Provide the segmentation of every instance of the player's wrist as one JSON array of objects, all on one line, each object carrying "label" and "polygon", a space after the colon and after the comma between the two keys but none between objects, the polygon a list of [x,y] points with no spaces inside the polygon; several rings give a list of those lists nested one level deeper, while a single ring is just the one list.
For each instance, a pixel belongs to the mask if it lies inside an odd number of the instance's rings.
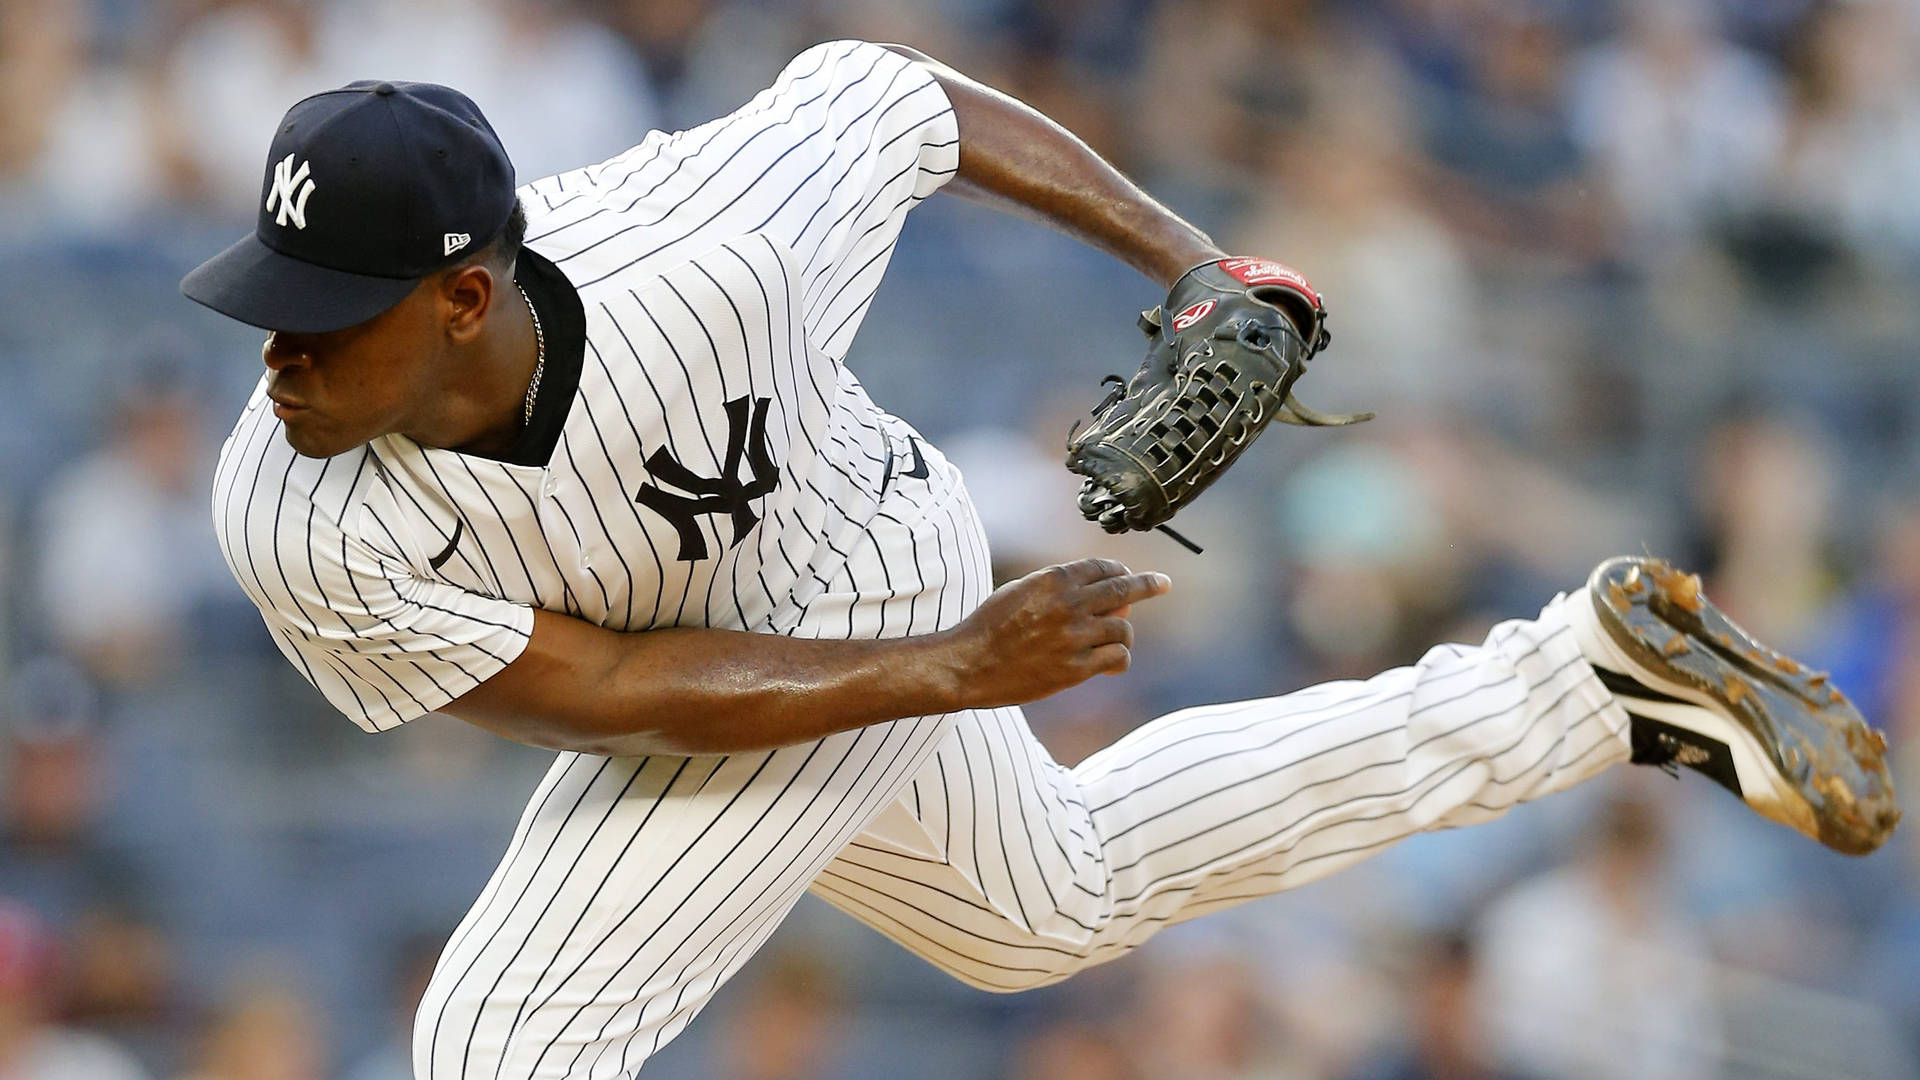
[{"label": "player's wrist", "polygon": [[1171,240],[1157,247],[1142,269],[1164,288],[1170,288],[1195,267],[1228,258],[1228,253],[1197,231],[1194,235]]},{"label": "player's wrist", "polygon": [[907,675],[905,683],[918,706],[919,715],[930,715],[958,711],[976,704],[967,699],[968,672],[976,669],[968,655],[967,642],[956,628],[897,640],[897,645],[902,653],[902,661],[896,668]]}]

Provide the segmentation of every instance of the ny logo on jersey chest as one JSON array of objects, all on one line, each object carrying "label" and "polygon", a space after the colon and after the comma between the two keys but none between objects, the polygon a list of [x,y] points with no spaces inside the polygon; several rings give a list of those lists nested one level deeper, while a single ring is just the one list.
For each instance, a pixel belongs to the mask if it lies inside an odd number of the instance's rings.
[{"label": "ny logo on jersey chest", "polygon": [[[767,445],[766,421],[771,399],[740,397],[723,404],[728,423],[727,447],[720,476],[709,478],[692,473],[665,446],[649,456],[646,464],[656,480],[690,494],[673,494],[652,482],[642,487],[634,498],[666,519],[677,529],[680,561],[699,561],[708,557],[709,550],[698,519],[707,515],[728,514],[734,527],[728,548],[737,546],[760,520],[749,503],[772,492],[778,484],[778,472]],[[739,478],[743,459],[751,475],[749,480]]]}]

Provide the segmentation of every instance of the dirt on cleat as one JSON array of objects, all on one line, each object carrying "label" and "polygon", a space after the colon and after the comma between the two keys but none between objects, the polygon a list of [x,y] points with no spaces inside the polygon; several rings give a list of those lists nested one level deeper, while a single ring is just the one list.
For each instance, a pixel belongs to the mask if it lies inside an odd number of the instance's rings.
[{"label": "dirt on cleat", "polygon": [[1685,573],[1662,561],[1656,561],[1649,564],[1649,569],[1657,590],[1664,595],[1667,601],[1691,613],[1699,613],[1704,605],[1701,580],[1697,574]]},{"label": "dirt on cleat", "polygon": [[[1760,813],[1797,829],[1841,852],[1861,855],[1877,849],[1891,834],[1900,817],[1885,756],[1885,739],[1829,681],[1826,673],[1814,671],[1762,644],[1720,612],[1704,596],[1699,578],[1659,560],[1623,558],[1602,565],[1593,576],[1594,607],[1612,639],[1666,691],[1715,703],[1746,730],[1766,755],[1778,780],[1771,791],[1749,793],[1747,800]],[[1633,587],[1642,581],[1651,584],[1643,593]]]}]

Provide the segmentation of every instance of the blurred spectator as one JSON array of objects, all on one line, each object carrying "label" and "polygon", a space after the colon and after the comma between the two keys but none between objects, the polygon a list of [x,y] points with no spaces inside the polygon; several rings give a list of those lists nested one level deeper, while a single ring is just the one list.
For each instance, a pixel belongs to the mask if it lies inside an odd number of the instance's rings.
[{"label": "blurred spectator", "polygon": [[218,0],[184,26],[166,68],[167,125],[175,170],[223,215],[248,217],[260,194],[264,146],[286,108],[300,98],[362,79],[425,81],[453,86],[475,100],[502,138],[522,182],[604,160],[639,142],[658,119],[646,70],[637,55],[610,30],[570,14],[565,8],[523,0],[481,0],[459,3],[425,0],[401,5],[350,0],[320,6],[285,0]]},{"label": "blurred spectator", "polygon": [[143,909],[147,889],[136,857],[103,834],[102,813],[116,788],[105,767],[91,688],[70,664],[43,657],[24,666],[15,677],[11,713],[0,754],[0,880],[16,898],[63,928],[67,936],[63,993],[66,1017],[114,1035],[150,1065],[168,1060],[177,1038],[177,1021],[170,997],[170,954],[162,935]]},{"label": "blurred spectator", "polygon": [[1613,500],[1582,490],[1554,472],[1470,431],[1406,420],[1393,429],[1393,437],[1351,442],[1313,457],[1281,486],[1276,510],[1295,570],[1288,582],[1288,616],[1299,645],[1316,658],[1319,678],[1361,676],[1410,659],[1475,616],[1531,615],[1551,592],[1573,586],[1597,558],[1626,544],[1630,521]]},{"label": "blurred spectator", "polygon": [[133,890],[128,862],[101,837],[97,824],[113,788],[101,761],[96,697],[84,677],[70,663],[43,657],[22,667],[14,678],[0,766],[5,782],[0,787],[0,876],[8,891],[49,918],[71,918],[90,908],[117,901]]},{"label": "blurred spectator", "polygon": [[1303,1064],[1289,1057],[1277,1016],[1262,998],[1259,979],[1250,957],[1203,945],[1177,952],[1164,947],[1140,958],[1147,968],[1140,976],[1139,1000],[1124,1028],[1131,1056],[1143,1075],[1163,1080],[1303,1080],[1312,1075]]},{"label": "blurred spectator", "polygon": [[[607,28],[573,15],[567,6],[528,0],[430,0],[408,4],[348,0],[335,6],[323,25],[324,56],[335,85],[359,78],[438,82],[461,90],[478,104],[505,145],[521,183],[595,163],[635,146],[660,119],[645,65],[626,43]],[[248,176],[257,177],[262,161],[253,160]],[[275,97],[290,103],[297,94]]]},{"label": "blurred spectator", "polygon": [[[1012,0],[1004,5],[1003,23],[1008,35],[1018,39],[1027,53],[1058,57],[1091,72],[1127,71],[1136,60],[1142,47],[1140,18],[1153,6],[1146,0]],[[1283,10],[1290,5],[1275,4]]]},{"label": "blurred spectator", "polygon": [[1879,512],[1870,571],[1852,593],[1843,599],[1829,622],[1831,631],[1819,651],[1826,656],[1836,682],[1872,722],[1889,732],[1896,750],[1911,767],[1920,767],[1915,749],[1920,747],[1920,499],[1911,490],[1888,499]]},{"label": "blurred spectator", "polygon": [[1480,1018],[1474,1009],[1473,992],[1476,971],[1472,942],[1465,934],[1447,934],[1427,943],[1411,981],[1411,1016],[1403,1045],[1392,1054],[1351,1075],[1350,1080],[1528,1080],[1525,1074],[1495,1067]]},{"label": "blurred spectator", "polygon": [[106,1039],[52,1023],[52,1005],[59,999],[56,990],[55,942],[48,927],[25,907],[0,899],[0,1080],[144,1080],[146,1075],[132,1059]]},{"label": "blurred spectator", "polygon": [[210,0],[179,33],[162,73],[170,168],[195,196],[223,215],[250,221],[262,190],[264,150],[287,107],[296,100],[344,82],[322,51],[321,28],[326,8],[293,0]]},{"label": "blurred spectator", "polygon": [[1466,83],[1458,92],[1434,95],[1427,104],[1425,148],[1440,170],[1432,191],[1462,230],[1509,257],[1520,252],[1535,258],[1561,252],[1583,260],[1592,256],[1596,241],[1589,219],[1591,204],[1582,198],[1585,165],[1571,129],[1565,90],[1568,44],[1557,27],[1521,5],[1489,5],[1474,21]]},{"label": "blurred spectator", "polygon": [[81,68],[84,19],[80,5],[58,0],[19,0],[0,10],[0,93],[10,106],[0,113],[0,177],[14,178],[30,173],[52,135],[53,122],[60,93]]},{"label": "blurred spectator", "polygon": [[1467,254],[1415,175],[1417,152],[1402,129],[1390,83],[1371,81],[1372,90],[1292,139],[1275,140],[1268,149],[1273,171],[1288,184],[1265,187],[1232,246],[1239,250],[1271,252],[1311,269],[1314,285],[1346,311],[1366,313],[1365,317],[1341,321],[1341,361],[1314,371],[1314,396],[1339,401],[1365,393],[1364,407],[1387,410],[1396,402],[1454,404],[1473,380],[1460,377],[1477,366],[1482,356],[1482,299]]},{"label": "blurred spectator", "polygon": [[412,1061],[412,1044],[415,1013],[431,977],[447,934],[435,933],[409,939],[394,950],[391,1023],[387,1039],[375,1050],[347,1071],[345,1080],[414,1080]]},{"label": "blurred spectator", "polygon": [[1782,99],[1777,77],[1758,59],[1722,38],[1707,0],[1627,0],[1625,34],[1582,56],[1572,82],[1573,134],[1594,158],[1622,215],[1631,246],[1644,256],[1670,256],[1707,226],[1736,211],[1748,208],[1760,195],[1782,139]]},{"label": "blurred spectator", "polygon": [[42,614],[55,641],[82,659],[93,676],[112,686],[147,683],[170,676],[195,645],[190,620],[204,604],[230,606],[233,586],[208,527],[206,476],[211,473],[211,448],[203,441],[199,405],[176,373],[159,366],[143,371],[132,365],[114,395],[116,406],[105,446],[51,478],[41,505],[38,579]]},{"label": "blurred spectator", "polygon": [[1804,34],[1804,20],[1812,13],[1824,7],[1845,6],[1835,4],[1830,0],[1715,0],[1714,7],[1726,24],[1730,38],[1770,57],[1777,57],[1791,49],[1796,39]]},{"label": "blurred spectator", "polygon": [[[630,0],[613,6],[612,18],[615,26],[632,45],[651,76],[655,89],[671,101],[681,96],[683,81],[698,77],[699,64],[692,62],[699,50],[701,32],[714,18],[718,7],[720,20],[746,31],[752,23],[781,23],[786,13],[755,4],[717,4],[702,0]],[[701,103],[697,114],[674,112],[672,127],[685,127],[725,113],[738,104]],[[753,64],[742,52],[729,49],[723,51],[738,63]],[[745,72],[736,72],[735,86],[744,84],[752,77]]]},{"label": "blurred spectator", "polygon": [[1266,174],[1268,147],[1294,145],[1305,125],[1351,84],[1344,69],[1359,58],[1320,5],[1308,0],[1202,0],[1192,3],[1154,5],[1145,27],[1143,64],[1129,82],[1139,108],[1123,117],[1142,168],[1156,190],[1204,218],[1218,207],[1235,207],[1248,191],[1269,191],[1276,179]]},{"label": "blurred spectator", "polygon": [[1862,0],[1818,6],[1806,18],[1788,70],[1793,98],[1778,181],[1786,208],[1826,237],[1853,245],[1864,254],[1910,272],[1920,266],[1920,207],[1912,196],[1920,168],[1920,34],[1913,5],[1898,0]]},{"label": "blurred spectator", "polygon": [[1026,1038],[1015,1048],[1009,1080],[1142,1080],[1142,1074],[1134,1068],[1116,1040],[1109,1033],[1078,1023],[1064,1022],[1046,1027]]},{"label": "blurred spectator", "polygon": [[1469,69],[1481,12],[1488,6],[1483,0],[1387,0],[1379,5],[1380,36],[1394,50],[1403,69],[1428,94],[1451,94],[1463,92],[1470,82]]},{"label": "blurred spectator", "polygon": [[327,1057],[310,1003],[289,987],[274,982],[240,987],[234,992],[228,1005],[213,1017],[204,1037],[197,1063],[181,1080],[324,1080],[329,1075]]},{"label": "blurred spectator", "polygon": [[94,232],[121,229],[176,194],[163,170],[150,77],[142,64],[100,63],[99,29],[90,16],[90,5],[72,0],[12,0],[0,9],[0,111],[0,221],[7,217],[9,191],[18,193],[18,212],[50,216],[67,228]]},{"label": "blurred spectator", "polygon": [[1841,581],[1830,559],[1837,462],[1834,448],[1813,429],[1780,416],[1734,415],[1709,431],[1704,441],[1703,467],[1692,486],[1706,532],[1700,564],[1716,602],[1762,638],[1790,652],[1805,651],[1816,619],[1827,609]]},{"label": "blurred spectator", "polygon": [[[1892,748],[1897,791],[1920,791],[1920,501],[1910,489],[1887,500],[1877,524],[1872,570],[1834,612],[1829,636],[1820,652],[1831,667],[1834,679],[1872,723],[1886,731]],[[1920,1057],[1920,980],[1913,975],[1920,967],[1920,832],[1908,827],[1905,841],[1895,840],[1900,864],[1875,867],[1881,873],[1869,895],[1878,910],[1865,913],[1874,929],[1860,944],[1867,971],[1866,989],[1894,1013],[1905,1030],[1909,1052]]]},{"label": "blurred spectator", "polygon": [[824,1080],[836,1074],[836,1054],[843,1045],[843,1026],[847,1020],[844,996],[831,965],[799,948],[763,950],[753,967],[737,981],[732,1002],[717,1022],[723,1025],[716,1035],[719,1062],[715,1080]]},{"label": "blurred spectator", "polygon": [[1478,998],[1501,1064],[1554,1080],[1676,1080],[1714,1077],[1720,1048],[1720,1026],[1708,966],[1700,951],[1705,932],[1682,912],[1662,866],[1661,828],[1654,805],[1643,796],[1625,794],[1610,805],[1595,824],[1589,848],[1576,863],[1518,886],[1492,904],[1475,932],[1475,947],[1480,956]]},{"label": "blurred spectator", "polygon": [[1289,541],[1286,550],[1296,566],[1289,580],[1289,624],[1301,648],[1317,660],[1314,677],[1360,677],[1390,664],[1407,650],[1426,607],[1445,609],[1455,599],[1461,560],[1471,560],[1475,552],[1461,552],[1449,543],[1435,491],[1420,485],[1416,467],[1386,447],[1361,444],[1322,454],[1290,478],[1280,492],[1279,513]]},{"label": "blurred spectator", "polygon": [[74,913],[67,928],[65,1018],[124,1045],[153,1075],[166,1075],[179,1065],[185,1046],[190,1010],[181,998],[176,977],[174,943],[142,907],[141,897],[134,895]]},{"label": "blurred spectator", "polygon": [[[637,55],[612,32],[539,0],[516,0],[508,6],[500,62],[495,65],[495,80],[473,92],[504,142],[523,182],[605,160],[640,142],[661,120],[645,68]],[[581,102],[593,102],[592,108],[580,108]]]}]

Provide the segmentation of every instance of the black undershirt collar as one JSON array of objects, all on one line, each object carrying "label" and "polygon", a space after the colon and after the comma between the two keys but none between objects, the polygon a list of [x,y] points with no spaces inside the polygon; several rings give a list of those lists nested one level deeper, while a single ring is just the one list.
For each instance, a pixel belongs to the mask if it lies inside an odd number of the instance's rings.
[{"label": "black undershirt collar", "polygon": [[545,365],[530,422],[523,428],[517,441],[496,459],[514,465],[545,467],[549,463],[567,420],[582,371],[585,347],[585,309],[574,286],[554,263],[525,246],[517,255],[515,279],[537,312],[545,340]]}]

